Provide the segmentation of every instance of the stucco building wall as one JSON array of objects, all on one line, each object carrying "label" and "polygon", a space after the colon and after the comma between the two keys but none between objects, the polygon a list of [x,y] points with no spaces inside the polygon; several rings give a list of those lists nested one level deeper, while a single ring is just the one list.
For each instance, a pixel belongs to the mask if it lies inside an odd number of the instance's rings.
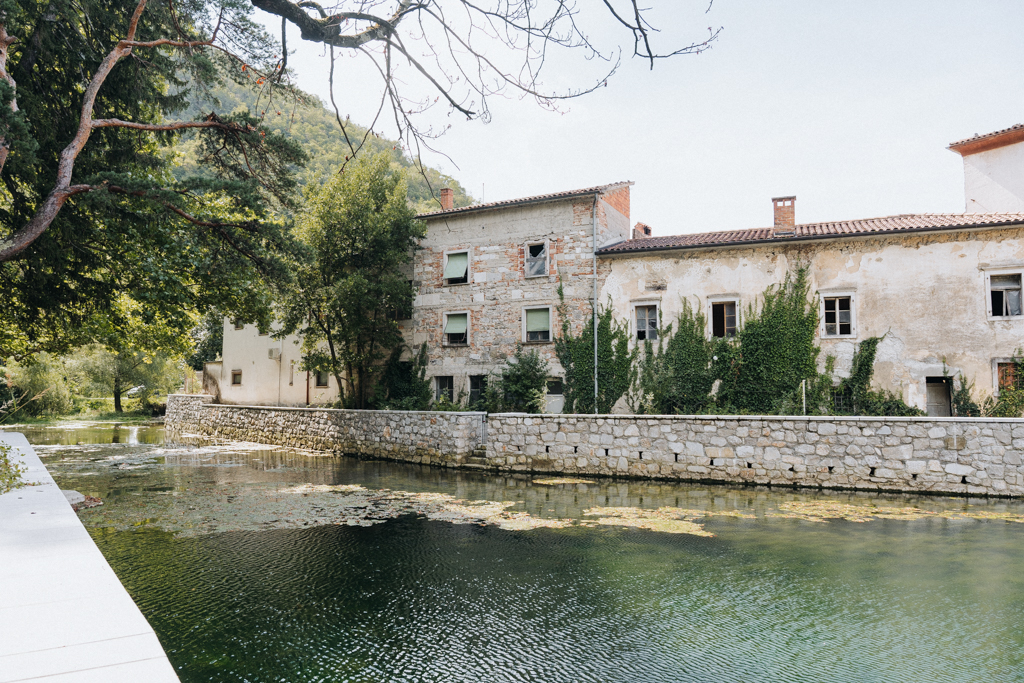
[{"label": "stucco building wall", "polygon": [[[298,335],[291,335],[283,339],[275,339],[270,333],[261,335],[255,325],[245,324],[238,330],[230,319],[224,319],[222,362],[218,365],[208,363],[207,372],[217,372],[216,383],[220,391],[220,402],[229,404],[300,406],[329,403],[338,397],[336,379],[332,376],[327,379],[327,387],[318,387],[315,375],[301,370],[301,349]],[[236,373],[240,373],[240,383],[232,382]]]},{"label": "stucco building wall", "polygon": [[900,394],[910,405],[926,408],[926,378],[944,375],[960,372],[982,392],[993,393],[997,388],[995,361],[1007,359],[1024,344],[1024,316],[998,319],[990,315],[988,274],[1024,271],[1024,226],[1003,229],[947,232],[775,243],[745,247],[665,251],[609,257],[611,271],[602,285],[601,298],[613,300],[617,317],[636,325],[633,309],[638,304],[657,304],[663,324],[672,323],[681,311],[683,297],[704,313],[710,327],[712,301],[737,300],[741,321],[768,286],[779,284],[802,263],[809,267],[812,294],[820,298],[832,295],[850,295],[853,302],[853,334],[841,337],[825,337],[824,322],[819,330],[822,365],[827,354],[837,357],[837,374],[845,377],[858,344],[868,337],[885,335],[877,354],[873,384]]}]

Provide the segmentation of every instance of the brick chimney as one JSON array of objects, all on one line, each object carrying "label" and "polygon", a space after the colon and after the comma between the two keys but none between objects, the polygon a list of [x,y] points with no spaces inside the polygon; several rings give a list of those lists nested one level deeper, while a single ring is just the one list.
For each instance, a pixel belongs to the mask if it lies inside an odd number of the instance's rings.
[{"label": "brick chimney", "polygon": [[774,210],[774,228],[773,233],[783,237],[786,233],[793,234],[795,226],[795,196],[789,196],[785,197],[777,197],[772,199]]},{"label": "brick chimney", "polygon": [[450,188],[442,188],[440,191],[440,200],[442,211],[451,211],[454,207],[454,191]]},{"label": "brick chimney", "polygon": [[652,228],[644,223],[638,222],[633,229],[632,239],[643,239],[651,237],[652,233]]}]

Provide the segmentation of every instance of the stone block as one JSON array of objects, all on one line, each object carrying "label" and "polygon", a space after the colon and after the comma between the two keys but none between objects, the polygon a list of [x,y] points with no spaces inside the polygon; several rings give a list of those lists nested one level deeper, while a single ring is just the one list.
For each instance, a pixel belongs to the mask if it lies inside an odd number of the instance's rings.
[{"label": "stone block", "polygon": [[944,471],[948,474],[956,476],[966,476],[971,474],[974,470],[974,469],[968,466],[954,463],[950,463],[945,466]]}]

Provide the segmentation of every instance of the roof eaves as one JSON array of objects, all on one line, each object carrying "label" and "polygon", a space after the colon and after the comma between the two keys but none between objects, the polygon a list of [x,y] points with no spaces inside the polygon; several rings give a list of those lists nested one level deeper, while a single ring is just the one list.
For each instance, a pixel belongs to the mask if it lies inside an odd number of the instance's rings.
[{"label": "roof eaves", "polygon": [[1003,227],[1010,225],[1024,225],[1024,218],[1018,218],[995,222],[960,224],[940,226],[925,226],[901,228],[894,230],[874,230],[859,232],[838,232],[806,234],[793,237],[693,243],[658,246],[643,246],[631,249],[614,248],[618,245],[598,249],[598,255],[609,256],[628,254],[704,249],[715,249],[733,247],[743,247],[756,245],[777,244],[857,237],[873,237],[881,235],[901,235],[909,233],[938,232],[957,230],[974,230]]},{"label": "roof eaves", "polygon": [[604,194],[634,185],[634,181],[622,181],[620,182],[568,191],[527,197],[459,208],[448,211],[438,211],[421,213],[415,216],[419,219],[432,219],[487,211],[498,210],[512,207],[563,201],[594,194]]}]

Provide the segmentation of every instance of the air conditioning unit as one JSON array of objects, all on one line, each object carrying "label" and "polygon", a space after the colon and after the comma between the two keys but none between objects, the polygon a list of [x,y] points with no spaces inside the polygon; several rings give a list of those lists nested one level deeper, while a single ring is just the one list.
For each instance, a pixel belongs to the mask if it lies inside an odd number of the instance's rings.
[{"label": "air conditioning unit", "polygon": [[268,359],[280,361],[282,353],[280,348],[268,348]]}]

